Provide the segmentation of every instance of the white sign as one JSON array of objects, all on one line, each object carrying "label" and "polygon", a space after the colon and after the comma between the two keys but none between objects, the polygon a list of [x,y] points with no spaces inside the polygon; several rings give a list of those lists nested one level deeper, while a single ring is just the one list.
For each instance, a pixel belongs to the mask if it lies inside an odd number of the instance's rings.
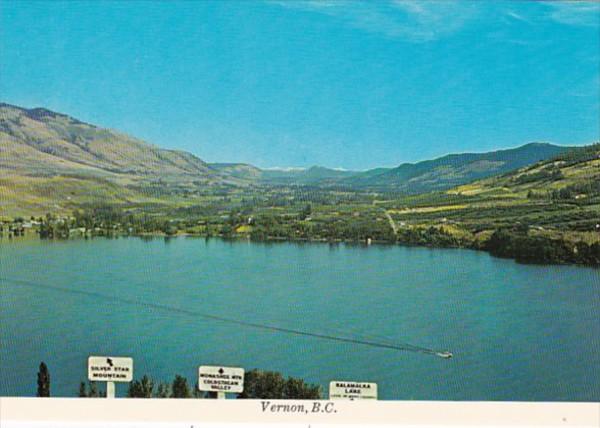
[{"label": "white sign", "polygon": [[90,356],[88,359],[88,378],[90,381],[113,382],[131,382],[133,378],[133,358],[122,357]]},{"label": "white sign", "polygon": [[340,381],[331,381],[329,387],[329,400],[342,399],[350,400],[369,399],[377,400],[377,384],[375,383]]},{"label": "white sign", "polygon": [[244,368],[237,368],[217,366],[199,366],[199,378],[198,387],[200,391],[224,392],[231,393],[239,393],[243,392],[244,380]]}]

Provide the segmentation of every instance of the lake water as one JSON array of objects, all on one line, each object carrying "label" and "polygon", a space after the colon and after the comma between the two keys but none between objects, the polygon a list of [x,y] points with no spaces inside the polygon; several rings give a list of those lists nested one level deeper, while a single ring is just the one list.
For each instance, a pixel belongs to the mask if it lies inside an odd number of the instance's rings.
[{"label": "lake water", "polygon": [[[0,242],[0,396],[35,396],[37,368],[42,360],[50,367],[52,395],[76,396],[79,382],[87,378],[87,355],[133,356],[136,379],[146,373],[156,380],[171,381],[176,374],[185,375],[193,386],[199,365],[213,364],[272,370],[322,385],[325,395],[330,380],[377,381],[381,399],[424,400],[475,400],[600,401],[600,270],[582,267],[521,265],[509,260],[496,259],[483,252],[402,247],[280,243],[271,244],[185,238],[145,240],[134,238],[58,241]],[[455,353],[452,359],[250,328],[207,319],[187,313],[161,309],[157,304],[257,323],[351,337],[376,336]],[[99,293],[102,297],[43,288],[47,285]],[[117,384],[117,395],[124,395],[125,386]],[[156,305],[145,306],[131,303],[131,299]]]}]

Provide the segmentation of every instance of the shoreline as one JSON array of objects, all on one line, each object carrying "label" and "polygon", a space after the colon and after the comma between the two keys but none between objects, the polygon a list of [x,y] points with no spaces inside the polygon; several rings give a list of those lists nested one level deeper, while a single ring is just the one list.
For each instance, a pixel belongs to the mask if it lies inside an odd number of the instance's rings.
[{"label": "shoreline", "polygon": [[128,238],[153,239],[193,238],[218,239],[223,241],[238,242],[245,241],[255,243],[291,243],[324,244],[338,245],[340,244],[363,247],[378,246],[397,246],[417,248],[440,249],[452,250],[458,249],[484,252],[495,258],[511,260],[518,264],[525,265],[552,266],[571,266],[600,269],[600,264],[560,262],[550,262],[521,260],[516,256],[497,254],[482,246],[468,245],[451,246],[418,244],[408,242],[370,239],[370,241],[360,240],[313,238],[271,237],[259,239],[253,238],[249,235],[222,236],[218,235],[207,235],[198,233],[180,232],[173,234],[167,234],[163,232],[145,232],[136,234],[120,232],[108,235],[101,234],[97,235],[89,235],[71,236],[67,238],[41,238],[38,233],[29,233],[23,236],[10,237],[0,234],[0,244],[6,241],[10,243],[23,240],[27,241],[34,240],[67,241],[71,240],[108,239]]}]

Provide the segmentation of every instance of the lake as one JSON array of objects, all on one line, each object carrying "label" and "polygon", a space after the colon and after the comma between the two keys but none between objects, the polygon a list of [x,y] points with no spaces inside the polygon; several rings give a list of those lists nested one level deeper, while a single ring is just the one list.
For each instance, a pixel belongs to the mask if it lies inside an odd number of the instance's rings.
[{"label": "lake", "polygon": [[[146,373],[157,381],[171,381],[177,373],[186,376],[194,386],[199,365],[223,365],[276,371],[322,385],[325,395],[330,380],[377,381],[381,399],[438,400],[600,401],[600,270],[582,267],[522,265],[510,260],[496,259],[483,252],[372,245],[368,247],[347,245],[233,242],[184,237],[167,240],[130,238],[58,241],[0,241],[0,396],[30,396],[36,394],[36,375],[40,361],[45,361],[50,369],[52,395],[76,396],[80,382],[87,379],[87,355],[133,356],[136,379]],[[385,349],[241,326],[198,316],[195,312],[323,334],[391,341],[453,352],[454,358],[444,359],[427,354]],[[117,395],[123,395],[127,387],[117,384]],[[66,288],[74,292],[46,287]]]}]

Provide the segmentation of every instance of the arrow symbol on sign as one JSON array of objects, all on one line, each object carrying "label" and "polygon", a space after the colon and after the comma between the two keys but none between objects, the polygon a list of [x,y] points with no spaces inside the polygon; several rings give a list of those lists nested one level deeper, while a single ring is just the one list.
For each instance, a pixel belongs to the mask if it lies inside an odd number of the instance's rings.
[{"label": "arrow symbol on sign", "polygon": [[107,359],[107,364],[111,367],[113,367],[113,363],[112,359],[108,358]]},{"label": "arrow symbol on sign", "polygon": [[218,372],[219,374],[223,374],[224,372],[223,368],[220,368]]}]

